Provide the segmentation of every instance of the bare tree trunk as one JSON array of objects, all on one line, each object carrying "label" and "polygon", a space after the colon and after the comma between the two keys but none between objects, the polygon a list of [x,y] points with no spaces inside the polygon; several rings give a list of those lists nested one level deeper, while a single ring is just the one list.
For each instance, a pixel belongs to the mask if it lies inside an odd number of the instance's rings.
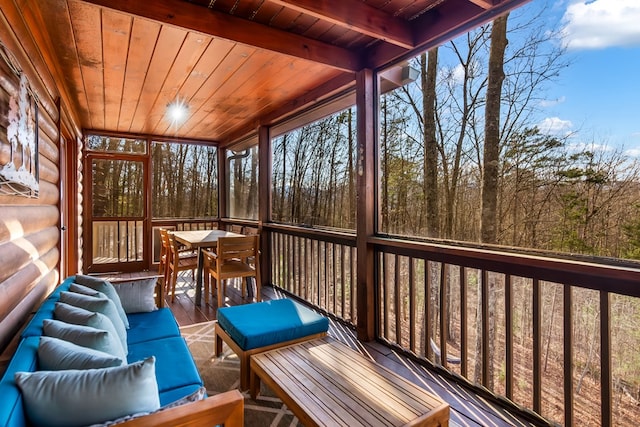
[{"label": "bare tree trunk", "polygon": [[488,84],[486,95],[485,126],[485,135],[483,160],[481,226],[481,240],[485,243],[495,243],[497,236],[497,208],[499,152],[500,142],[500,111],[502,88],[502,84],[505,76],[503,67],[504,63],[504,55],[508,41],[506,37],[508,15],[504,15],[494,20],[491,36],[491,47],[489,61]]},{"label": "bare tree trunk", "polygon": [[[480,229],[482,243],[496,243],[497,237],[497,220],[498,214],[497,207],[500,140],[500,112],[502,89],[502,84],[505,77],[504,70],[504,56],[508,42],[507,37],[507,26],[508,14],[497,18],[493,23],[491,35],[491,42],[488,71],[488,82],[486,96],[485,123],[485,135],[483,159],[481,224]],[[490,278],[487,285],[489,306],[487,323],[489,330],[489,342],[482,344],[488,346],[487,354],[489,358],[487,377],[489,389],[493,389],[494,370],[495,312],[494,296],[495,290],[494,278]]]},{"label": "bare tree trunk", "polygon": [[436,86],[438,53],[438,49],[435,48],[428,51],[428,59],[426,54],[421,55],[420,61],[421,67],[421,80],[423,91],[424,148],[424,197],[426,205],[427,221],[427,237],[439,237],[438,194],[438,176],[437,172],[438,162],[438,143],[436,137],[436,120],[435,116],[436,100]]}]

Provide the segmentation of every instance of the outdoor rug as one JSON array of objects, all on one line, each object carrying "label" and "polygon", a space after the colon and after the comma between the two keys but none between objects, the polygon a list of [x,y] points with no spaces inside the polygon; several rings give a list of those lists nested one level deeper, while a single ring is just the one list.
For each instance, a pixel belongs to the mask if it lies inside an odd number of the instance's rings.
[{"label": "outdoor rug", "polygon": [[[214,355],[214,344],[213,340],[214,328],[214,322],[205,322],[180,328],[182,335],[186,340],[207,390],[208,395],[213,395],[239,387],[239,379],[240,365],[237,356],[224,344],[223,353],[218,359]],[[263,385],[256,401],[251,399],[248,391],[243,392],[245,399],[245,426],[264,427],[268,426],[275,427],[296,426],[300,425],[297,419],[271,390]]]}]

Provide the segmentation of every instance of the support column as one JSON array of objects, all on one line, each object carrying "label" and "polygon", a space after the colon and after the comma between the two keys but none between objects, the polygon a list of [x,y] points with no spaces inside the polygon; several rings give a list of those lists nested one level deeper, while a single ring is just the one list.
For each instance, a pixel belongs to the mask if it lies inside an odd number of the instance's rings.
[{"label": "support column", "polygon": [[270,132],[270,128],[266,126],[260,126],[258,130],[258,187],[259,191],[258,200],[259,205],[258,212],[258,229],[261,237],[260,240],[261,260],[260,264],[261,268],[261,278],[262,286],[269,285],[272,283],[271,276],[272,272],[271,265],[271,234],[263,229],[263,225],[270,222],[271,218],[272,196],[271,192],[272,186],[272,152]]},{"label": "support column", "polygon": [[369,237],[373,236],[375,229],[375,217],[377,210],[375,204],[376,168],[376,122],[377,100],[375,96],[374,72],[368,68],[356,73],[357,138],[357,199],[356,222],[357,274],[357,330],[358,340],[369,341],[375,339],[375,321],[376,317],[375,292],[375,267],[373,247],[368,243]]},{"label": "support column", "polygon": [[[217,151],[218,167],[218,218],[223,218],[228,217],[227,205],[228,185],[228,179],[226,155],[226,149],[224,148],[218,147]],[[222,222],[219,223],[219,228],[222,228]]]}]

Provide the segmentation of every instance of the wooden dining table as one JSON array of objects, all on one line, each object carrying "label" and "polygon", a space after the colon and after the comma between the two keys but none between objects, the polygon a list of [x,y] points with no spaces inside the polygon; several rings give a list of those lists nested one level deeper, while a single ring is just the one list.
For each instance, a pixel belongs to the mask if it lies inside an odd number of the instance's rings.
[{"label": "wooden dining table", "polygon": [[198,259],[196,277],[195,305],[200,305],[202,298],[203,269],[204,257],[202,249],[207,248],[216,247],[219,237],[244,237],[244,235],[228,231],[215,229],[210,229],[206,230],[173,231],[172,234],[177,241],[187,247],[198,251]]}]

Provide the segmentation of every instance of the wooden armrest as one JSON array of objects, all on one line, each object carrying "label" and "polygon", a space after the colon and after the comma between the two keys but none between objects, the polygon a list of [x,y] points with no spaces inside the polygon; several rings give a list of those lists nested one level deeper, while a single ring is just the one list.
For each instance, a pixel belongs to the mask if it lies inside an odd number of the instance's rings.
[{"label": "wooden armrest", "polygon": [[202,251],[204,256],[209,258],[216,259],[217,259],[217,254],[214,252],[209,250],[205,250],[203,249]]},{"label": "wooden armrest", "polygon": [[212,396],[203,400],[179,406],[125,422],[118,425],[129,427],[174,427],[178,426],[209,427],[222,424],[226,427],[242,427],[244,423],[244,400],[242,394],[237,390],[234,390]]}]

